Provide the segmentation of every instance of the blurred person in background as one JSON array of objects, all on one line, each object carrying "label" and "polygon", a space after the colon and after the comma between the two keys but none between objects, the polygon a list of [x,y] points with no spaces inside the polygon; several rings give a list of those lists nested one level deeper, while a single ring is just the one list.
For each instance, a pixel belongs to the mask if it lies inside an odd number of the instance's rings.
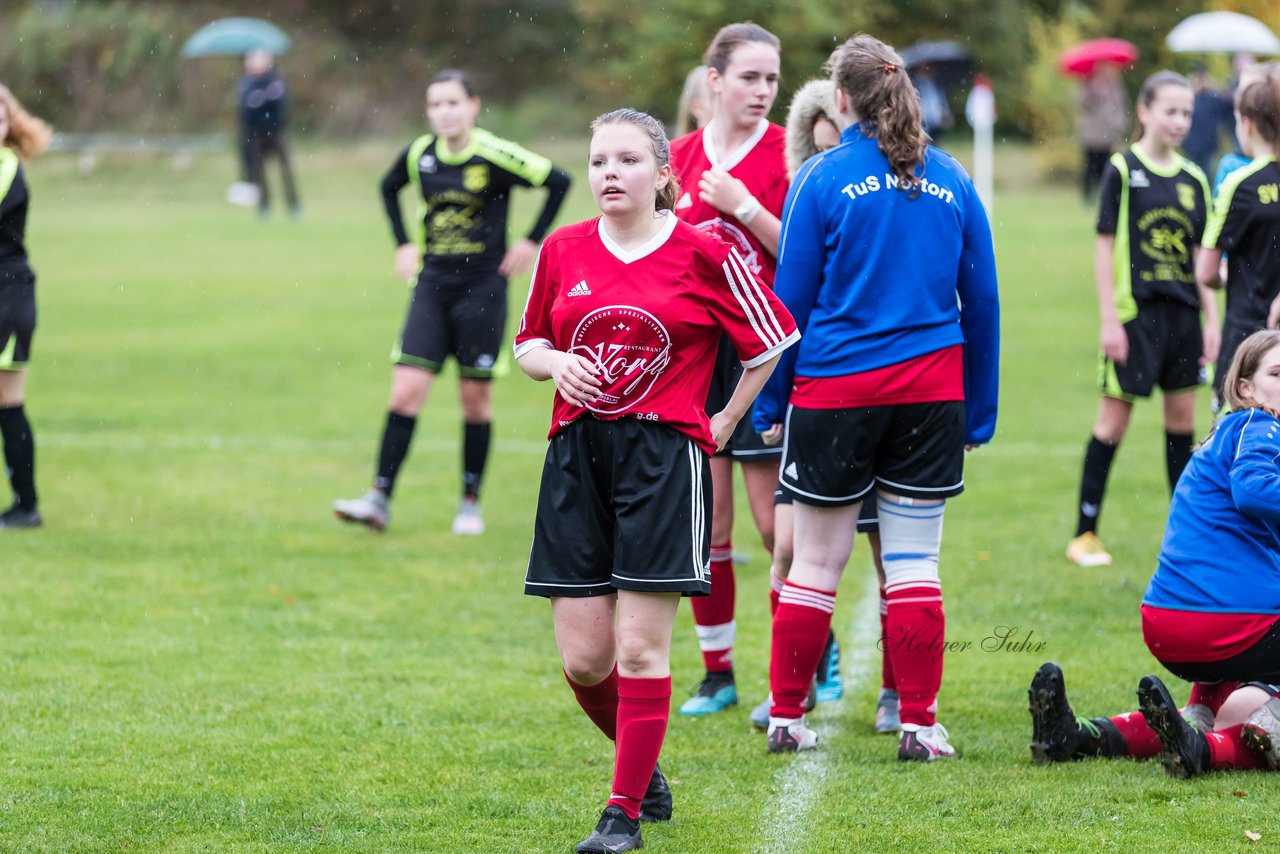
[{"label": "blurred person in background", "polygon": [[274,62],[271,52],[259,49],[249,52],[245,58],[245,73],[240,80],[236,90],[241,137],[244,179],[258,188],[257,204],[260,217],[269,214],[270,201],[265,172],[265,160],[272,155],[279,161],[284,191],[290,216],[300,216],[300,205],[285,137],[288,91],[283,80],[273,68]]},{"label": "blurred person in background", "polygon": [[7,88],[0,84],[0,436],[14,499],[12,506],[0,515],[0,530],[39,527],[43,521],[37,507],[34,436],[24,410],[24,390],[36,321],[35,274],[29,263],[25,245],[25,234],[30,195],[21,161],[35,157],[47,147],[52,136],[48,125],[29,114]]}]

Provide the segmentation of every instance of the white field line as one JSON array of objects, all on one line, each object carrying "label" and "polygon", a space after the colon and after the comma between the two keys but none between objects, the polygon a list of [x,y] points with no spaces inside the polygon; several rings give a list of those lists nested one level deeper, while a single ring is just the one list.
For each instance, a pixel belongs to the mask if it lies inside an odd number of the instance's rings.
[{"label": "white field line", "polygon": [[[776,810],[765,826],[766,846],[763,850],[775,854],[805,850],[811,815],[825,788],[832,747],[843,736],[849,716],[845,698],[833,703],[823,704],[824,713],[814,720],[821,739],[818,749],[788,757],[769,757],[786,762],[786,766],[778,773],[774,789]],[[877,645],[880,635],[878,582],[874,571],[868,566],[863,569],[868,578],[841,643],[841,658],[846,698],[850,698],[871,675],[873,664],[879,660]]]}]

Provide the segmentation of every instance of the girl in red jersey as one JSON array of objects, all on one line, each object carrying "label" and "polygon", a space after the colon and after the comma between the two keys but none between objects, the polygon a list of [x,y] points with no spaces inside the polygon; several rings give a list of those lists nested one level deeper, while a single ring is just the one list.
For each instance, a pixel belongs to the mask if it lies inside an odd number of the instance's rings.
[{"label": "girl in red jersey", "polygon": [[[660,124],[644,113],[620,109],[593,121],[588,179],[602,217],[556,230],[542,246],[514,350],[520,366],[531,378],[555,382],[556,395],[526,583],[526,594],[550,597],[557,642],[568,682],[587,716],[616,744],[612,793],[595,831],[576,848],[580,852],[628,851],[643,846],[638,820],[670,819],[670,791],[657,766],[670,706],[669,646],[679,598],[708,593],[708,456],[726,443],[785,348],[798,339],[791,316],[747,268],[739,252],[670,214],[677,197],[667,140]],[[742,378],[724,408],[708,418],[704,405],[720,336],[726,335],[744,358]]]},{"label": "girl in red jersey", "polygon": [[[784,148],[785,130],[766,119],[777,96],[780,62],[780,42],[773,34],[753,23],[733,23],[721,29],[704,55],[713,109],[707,125],[672,142],[672,167],[686,188],[674,206],[677,217],[717,236],[736,248],[753,274],[772,287],[780,225],[779,220],[788,185]],[[712,461],[711,596],[693,601],[693,615],[707,675],[694,694],[679,710],[686,715],[711,715],[737,703],[732,656],[735,637],[735,583],[732,559],[733,496],[732,461],[740,462],[753,518],[766,548],[772,552],[774,540],[774,495],[781,449],[766,447],[745,421]],[[736,386],[741,370],[731,342],[722,339],[706,410],[713,413],[721,409]]]}]

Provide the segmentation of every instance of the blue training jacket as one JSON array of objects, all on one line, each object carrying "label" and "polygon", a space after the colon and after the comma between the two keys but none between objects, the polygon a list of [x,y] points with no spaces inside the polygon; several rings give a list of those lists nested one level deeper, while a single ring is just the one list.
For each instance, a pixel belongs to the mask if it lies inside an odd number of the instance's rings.
[{"label": "blue training jacket", "polygon": [[783,421],[795,376],[834,377],[882,368],[961,343],[965,351],[966,444],[986,444],[994,434],[997,410],[999,331],[999,306],[992,236],[986,213],[966,172],[950,155],[929,146],[923,163],[921,190],[915,198],[896,188],[896,180],[875,139],[865,136],[857,123],[843,132],[839,145],[808,160],[797,173],[784,204],[775,291],[793,315],[803,336],[798,346],[787,349],[753,409],[752,425],[761,432]]},{"label": "blue training jacket", "polygon": [[1261,409],[1250,408],[1221,417],[1212,435],[1195,453],[1176,485],[1156,571],[1144,594],[1143,605],[1197,612],[1280,614],[1280,462],[1280,420]]}]

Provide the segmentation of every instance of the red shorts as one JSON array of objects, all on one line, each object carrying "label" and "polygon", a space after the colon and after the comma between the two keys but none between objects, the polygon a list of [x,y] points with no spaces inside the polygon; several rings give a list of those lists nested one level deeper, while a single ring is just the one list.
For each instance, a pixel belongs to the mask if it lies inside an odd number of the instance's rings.
[{"label": "red shorts", "polygon": [[1280,615],[1250,614],[1182,611],[1141,605],[1143,638],[1154,657],[1163,662],[1213,662],[1226,660],[1249,651],[1263,638],[1280,619]]}]

